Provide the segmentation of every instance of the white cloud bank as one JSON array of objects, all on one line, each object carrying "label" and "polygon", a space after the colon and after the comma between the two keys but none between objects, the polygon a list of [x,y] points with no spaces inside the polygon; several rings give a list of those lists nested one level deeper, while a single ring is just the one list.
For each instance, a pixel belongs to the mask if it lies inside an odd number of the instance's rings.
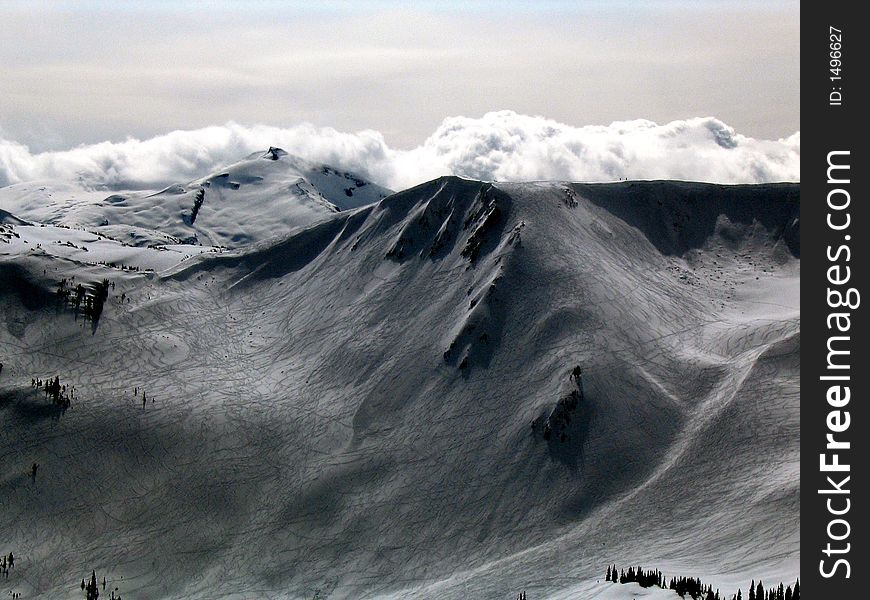
[{"label": "white cloud bank", "polygon": [[285,128],[231,123],[187,131],[176,131],[149,139],[84,145],[68,150],[33,153],[22,144],[0,138],[0,186],[31,180],[65,180],[90,186],[135,189],[154,188],[195,179],[258,150],[277,145],[302,158],[356,172],[396,191],[446,173],[478,179],[508,181],[545,180],[603,181],[619,179],[675,179],[730,183],[752,183],[800,180],[800,132],[785,139],[762,140],[740,135],[723,122],[711,117],[675,121],[661,125],[645,120],[621,121],[605,126],[571,126],[541,117],[502,111],[486,113],[482,118],[448,117],[422,145],[412,149],[389,148],[382,134],[372,130],[349,133],[303,124]]}]

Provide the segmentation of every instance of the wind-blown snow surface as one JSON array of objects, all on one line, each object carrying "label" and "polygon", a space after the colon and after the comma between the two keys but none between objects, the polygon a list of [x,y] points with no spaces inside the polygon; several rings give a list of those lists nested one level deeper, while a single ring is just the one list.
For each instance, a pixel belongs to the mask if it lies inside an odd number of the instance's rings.
[{"label": "wind-blown snow surface", "polygon": [[[0,260],[0,356],[5,365],[0,378],[0,522],[4,544],[18,556],[8,587],[41,598],[77,597],[79,580],[94,568],[130,598],[313,598],[511,598],[524,588],[530,598],[628,597],[635,587],[601,583],[606,563],[637,564],[697,577],[729,593],[755,579],[792,581],[799,572],[799,191],[797,185],[722,186],[671,182],[487,184],[450,177],[435,180],[358,210],[344,212],[249,250],[190,258],[159,278],[91,268],[35,253]],[[55,305],[50,290],[76,268],[79,278],[111,277],[116,285],[95,331]],[[573,385],[569,374],[580,365],[584,394],[561,441],[531,429],[531,421],[548,416]],[[77,387],[79,399],[62,415],[29,386],[30,378],[56,375]],[[32,462],[41,464],[35,481],[28,474]],[[144,410],[133,386],[150,398]]]},{"label": "wind-blown snow surface", "polygon": [[351,173],[291,156],[278,147],[259,151],[210,175],[182,184],[171,185],[158,192],[127,192],[113,193],[102,190],[88,190],[70,183],[44,182],[26,182],[0,188],[0,207],[18,217],[46,224],[82,227],[134,245],[163,245],[169,243],[203,244],[213,246],[239,246],[273,237],[293,227],[308,225],[341,210],[355,208],[376,202],[388,195],[391,191]]}]

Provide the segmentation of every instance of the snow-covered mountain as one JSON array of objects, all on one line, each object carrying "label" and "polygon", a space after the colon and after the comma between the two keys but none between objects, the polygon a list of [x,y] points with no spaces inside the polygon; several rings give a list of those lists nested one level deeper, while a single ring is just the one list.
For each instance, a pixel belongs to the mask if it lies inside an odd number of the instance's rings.
[{"label": "snow-covered mountain", "polygon": [[22,183],[0,188],[0,208],[20,218],[44,224],[84,228],[132,245],[197,244],[212,246],[236,247],[286,233],[291,228],[309,225],[334,213],[379,201],[391,192],[354,174],[294,157],[279,148],[270,148],[192,182],[171,185],[160,191],[111,193],[104,190],[86,190],[77,185],[63,182]]},{"label": "snow-covered mountain", "polygon": [[[0,420],[0,521],[4,545],[18,557],[7,586],[39,598],[78,597],[78,581],[95,570],[128,598],[514,598],[523,589],[530,599],[664,597],[670,593],[601,582],[606,564],[637,564],[697,576],[729,593],[755,579],[791,581],[799,574],[799,187],[793,184],[736,186],[665,182],[490,184],[447,176],[353,210],[324,210],[324,217],[283,236],[232,251],[192,256],[154,277],[37,252],[0,253]],[[198,236],[231,237],[232,226],[205,211],[267,182],[242,179],[272,161],[257,155],[226,172],[162,193],[177,215],[202,188],[206,198],[194,222]],[[55,300],[58,282],[75,276],[75,281],[114,283],[97,324]],[[57,407],[29,383],[55,376],[76,390],[70,408]],[[40,215],[1,207],[30,222]],[[305,180],[321,192],[327,188],[306,171]]]}]

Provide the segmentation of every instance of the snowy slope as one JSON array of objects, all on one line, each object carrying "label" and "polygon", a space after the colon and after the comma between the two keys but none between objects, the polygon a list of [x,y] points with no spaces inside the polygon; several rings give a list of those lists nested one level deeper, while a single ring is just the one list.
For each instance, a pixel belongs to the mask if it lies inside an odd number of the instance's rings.
[{"label": "snowy slope", "polygon": [[[0,360],[6,364],[0,378],[0,496],[7,500],[0,517],[5,542],[20,558],[8,584],[29,597],[78,598],[78,580],[95,568],[132,598],[514,598],[524,588],[531,598],[634,598],[601,581],[606,563],[635,564],[698,577],[730,593],[753,578],[788,582],[799,573],[799,193],[797,185],[731,186],[668,182],[487,184],[450,177],[435,180],[358,210],[341,212],[277,241],[262,242],[247,250],[189,258],[156,280],[136,274],[83,270],[77,278],[110,276],[117,286],[94,333],[49,297],[54,283],[77,266],[35,253],[0,262]],[[28,386],[31,378],[55,375],[77,387],[79,399],[61,414]],[[41,465],[35,481],[27,473],[34,460]],[[133,388],[150,398],[144,409]]]},{"label": "snowy slope", "polygon": [[376,202],[391,192],[350,173],[337,170],[327,165],[317,165],[289,155],[277,147],[258,152],[220,171],[187,183],[172,185],[159,192],[111,192],[96,190],[85,190],[73,184],[53,182],[28,182],[0,188],[0,208],[26,220],[39,223],[87,228],[136,245],[161,245],[169,243],[189,243],[216,246],[238,246],[284,234],[292,228],[311,224],[336,212]]},{"label": "snowy slope", "polygon": [[34,253],[65,260],[78,265],[101,265],[115,269],[134,269],[159,272],[170,268],[192,256],[207,252],[220,252],[219,248],[171,243],[171,239],[158,246],[140,246],[123,242],[101,233],[67,227],[26,225],[9,226],[0,224],[0,260],[15,260],[24,255]]}]

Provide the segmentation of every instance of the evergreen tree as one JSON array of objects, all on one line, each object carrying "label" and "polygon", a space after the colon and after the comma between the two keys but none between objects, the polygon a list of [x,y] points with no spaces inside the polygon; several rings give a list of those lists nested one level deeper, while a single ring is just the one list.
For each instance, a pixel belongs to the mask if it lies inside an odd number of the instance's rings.
[{"label": "evergreen tree", "polygon": [[95,573],[95,571],[92,571],[92,576],[89,582],[86,587],[86,600],[97,600],[100,594]]},{"label": "evergreen tree", "polygon": [[752,581],[749,588],[748,596],[748,600],[756,600],[755,587],[755,583],[753,579]]},{"label": "evergreen tree", "polygon": [[792,600],[800,600],[800,595],[799,578],[796,582],[792,598]]},{"label": "evergreen tree", "polygon": [[606,581],[610,582],[611,573],[610,566],[608,565],[606,573]]}]

